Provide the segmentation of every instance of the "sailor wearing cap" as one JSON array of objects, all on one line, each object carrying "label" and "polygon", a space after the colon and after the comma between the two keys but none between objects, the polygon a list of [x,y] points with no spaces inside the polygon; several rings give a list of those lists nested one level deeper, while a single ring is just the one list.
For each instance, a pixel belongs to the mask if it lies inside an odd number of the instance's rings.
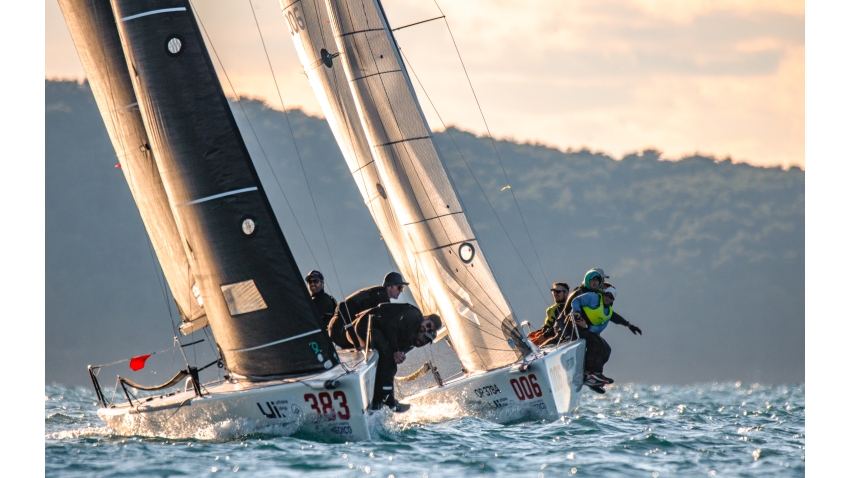
[{"label": "sailor wearing cap", "polygon": [[320,322],[324,330],[327,330],[336,309],[337,305],[336,299],[324,291],[324,278],[322,272],[315,270],[311,270],[305,278],[313,302],[317,307],[319,314]]},{"label": "sailor wearing cap", "polygon": [[546,310],[546,317],[543,326],[543,330],[546,337],[555,335],[554,328],[563,329],[565,321],[566,315],[564,311],[567,302],[566,300],[569,293],[569,285],[565,282],[555,282],[550,290],[552,293],[555,303]]},{"label": "sailor wearing cap", "polygon": [[382,303],[390,302],[390,299],[397,299],[408,284],[400,273],[392,271],[385,275],[382,285],[362,289],[348,296],[344,301],[340,302],[330,322],[328,332],[333,342],[341,348],[346,349],[358,347],[359,341],[350,329],[357,315]]}]

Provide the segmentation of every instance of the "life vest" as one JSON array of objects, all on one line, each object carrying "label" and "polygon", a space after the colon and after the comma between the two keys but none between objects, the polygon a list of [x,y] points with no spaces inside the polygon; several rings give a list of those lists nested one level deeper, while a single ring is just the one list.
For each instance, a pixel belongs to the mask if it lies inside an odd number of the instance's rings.
[{"label": "life vest", "polygon": [[585,306],[581,308],[582,310],[592,325],[597,326],[604,324],[609,321],[613,313],[613,307],[608,307],[608,312],[606,315],[604,312],[605,307],[602,294],[598,294],[599,298],[599,305],[595,310]]}]

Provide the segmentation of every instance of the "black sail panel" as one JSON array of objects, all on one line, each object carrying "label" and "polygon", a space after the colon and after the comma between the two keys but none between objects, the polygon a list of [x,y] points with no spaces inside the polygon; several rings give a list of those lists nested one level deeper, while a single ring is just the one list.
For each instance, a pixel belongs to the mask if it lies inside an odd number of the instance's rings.
[{"label": "black sail panel", "polygon": [[195,274],[208,319],[229,370],[244,376],[289,375],[324,370],[338,363],[328,336],[321,331],[317,313],[257,175],[222,90],[189,3],[181,0],[113,0],[113,7],[148,135],[166,190],[196,269]]},{"label": "black sail panel", "polygon": [[206,324],[205,313],[191,291],[195,281],[192,275],[189,261],[152,153],[134,92],[111,5],[109,0],[58,0],[114,149],[161,267],[184,321],[183,330],[191,330]]}]

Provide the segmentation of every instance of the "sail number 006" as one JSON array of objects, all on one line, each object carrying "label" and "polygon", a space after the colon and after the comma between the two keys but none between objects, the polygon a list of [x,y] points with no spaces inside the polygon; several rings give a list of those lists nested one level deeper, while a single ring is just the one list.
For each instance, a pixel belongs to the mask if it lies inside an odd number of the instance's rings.
[{"label": "sail number 006", "polygon": [[510,382],[513,389],[520,401],[537,397],[542,397],[542,391],[540,385],[538,384],[536,376],[532,373],[527,376],[522,376],[517,379],[511,379]]},{"label": "sail number 006", "polygon": [[[350,411],[347,405],[347,400],[344,392],[340,391],[335,391],[332,396],[327,392],[319,392],[318,397],[314,394],[310,393],[304,395],[304,400],[310,404],[311,408],[316,414],[328,416],[332,419],[336,417],[345,420],[350,418]],[[336,406],[334,403],[336,400]]]},{"label": "sail number 006", "polygon": [[300,13],[300,8],[297,6],[292,9],[286,12],[284,15],[287,20],[291,35],[295,35],[298,31],[306,29],[306,25],[305,21],[303,17]]}]

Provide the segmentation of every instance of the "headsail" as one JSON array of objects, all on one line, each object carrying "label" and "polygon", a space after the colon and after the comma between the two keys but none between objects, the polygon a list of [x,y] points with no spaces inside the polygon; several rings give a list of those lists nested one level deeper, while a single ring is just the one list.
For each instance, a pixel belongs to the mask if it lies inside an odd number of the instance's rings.
[{"label": "headsail", "polygon": [[113,0],[113,8],[147,134],[180,232],[195,268],[198,289],[212,330],[229,370],[243,376],[273,376],[305,373],[329,368],[338,362],[332,345],[319,326],[318,315],[263,189],[219,83],[188,0]]},{"label": "headsail", "polygon": [[404,250],[414,259],[413,283],[417,300],[426,312],[438,310],[443,317],[460,360],[469,371],[488,370],[512,363],[529,350],[517,328],[511,310],[492,273],[463,210],[436,148],[393,37],[378,0],[325,0],[341,63],[344,69],[387,198],[383,200],[392,207],[394,217],[402,229]]},{"label": "headsail", "polygon": [[159,262],[184,322],[181,329],[187,333],[207,324],[205,312],[192,293],[195,280],[154,159],[140,113],[109,0],[58,0],[116,154]]}]

